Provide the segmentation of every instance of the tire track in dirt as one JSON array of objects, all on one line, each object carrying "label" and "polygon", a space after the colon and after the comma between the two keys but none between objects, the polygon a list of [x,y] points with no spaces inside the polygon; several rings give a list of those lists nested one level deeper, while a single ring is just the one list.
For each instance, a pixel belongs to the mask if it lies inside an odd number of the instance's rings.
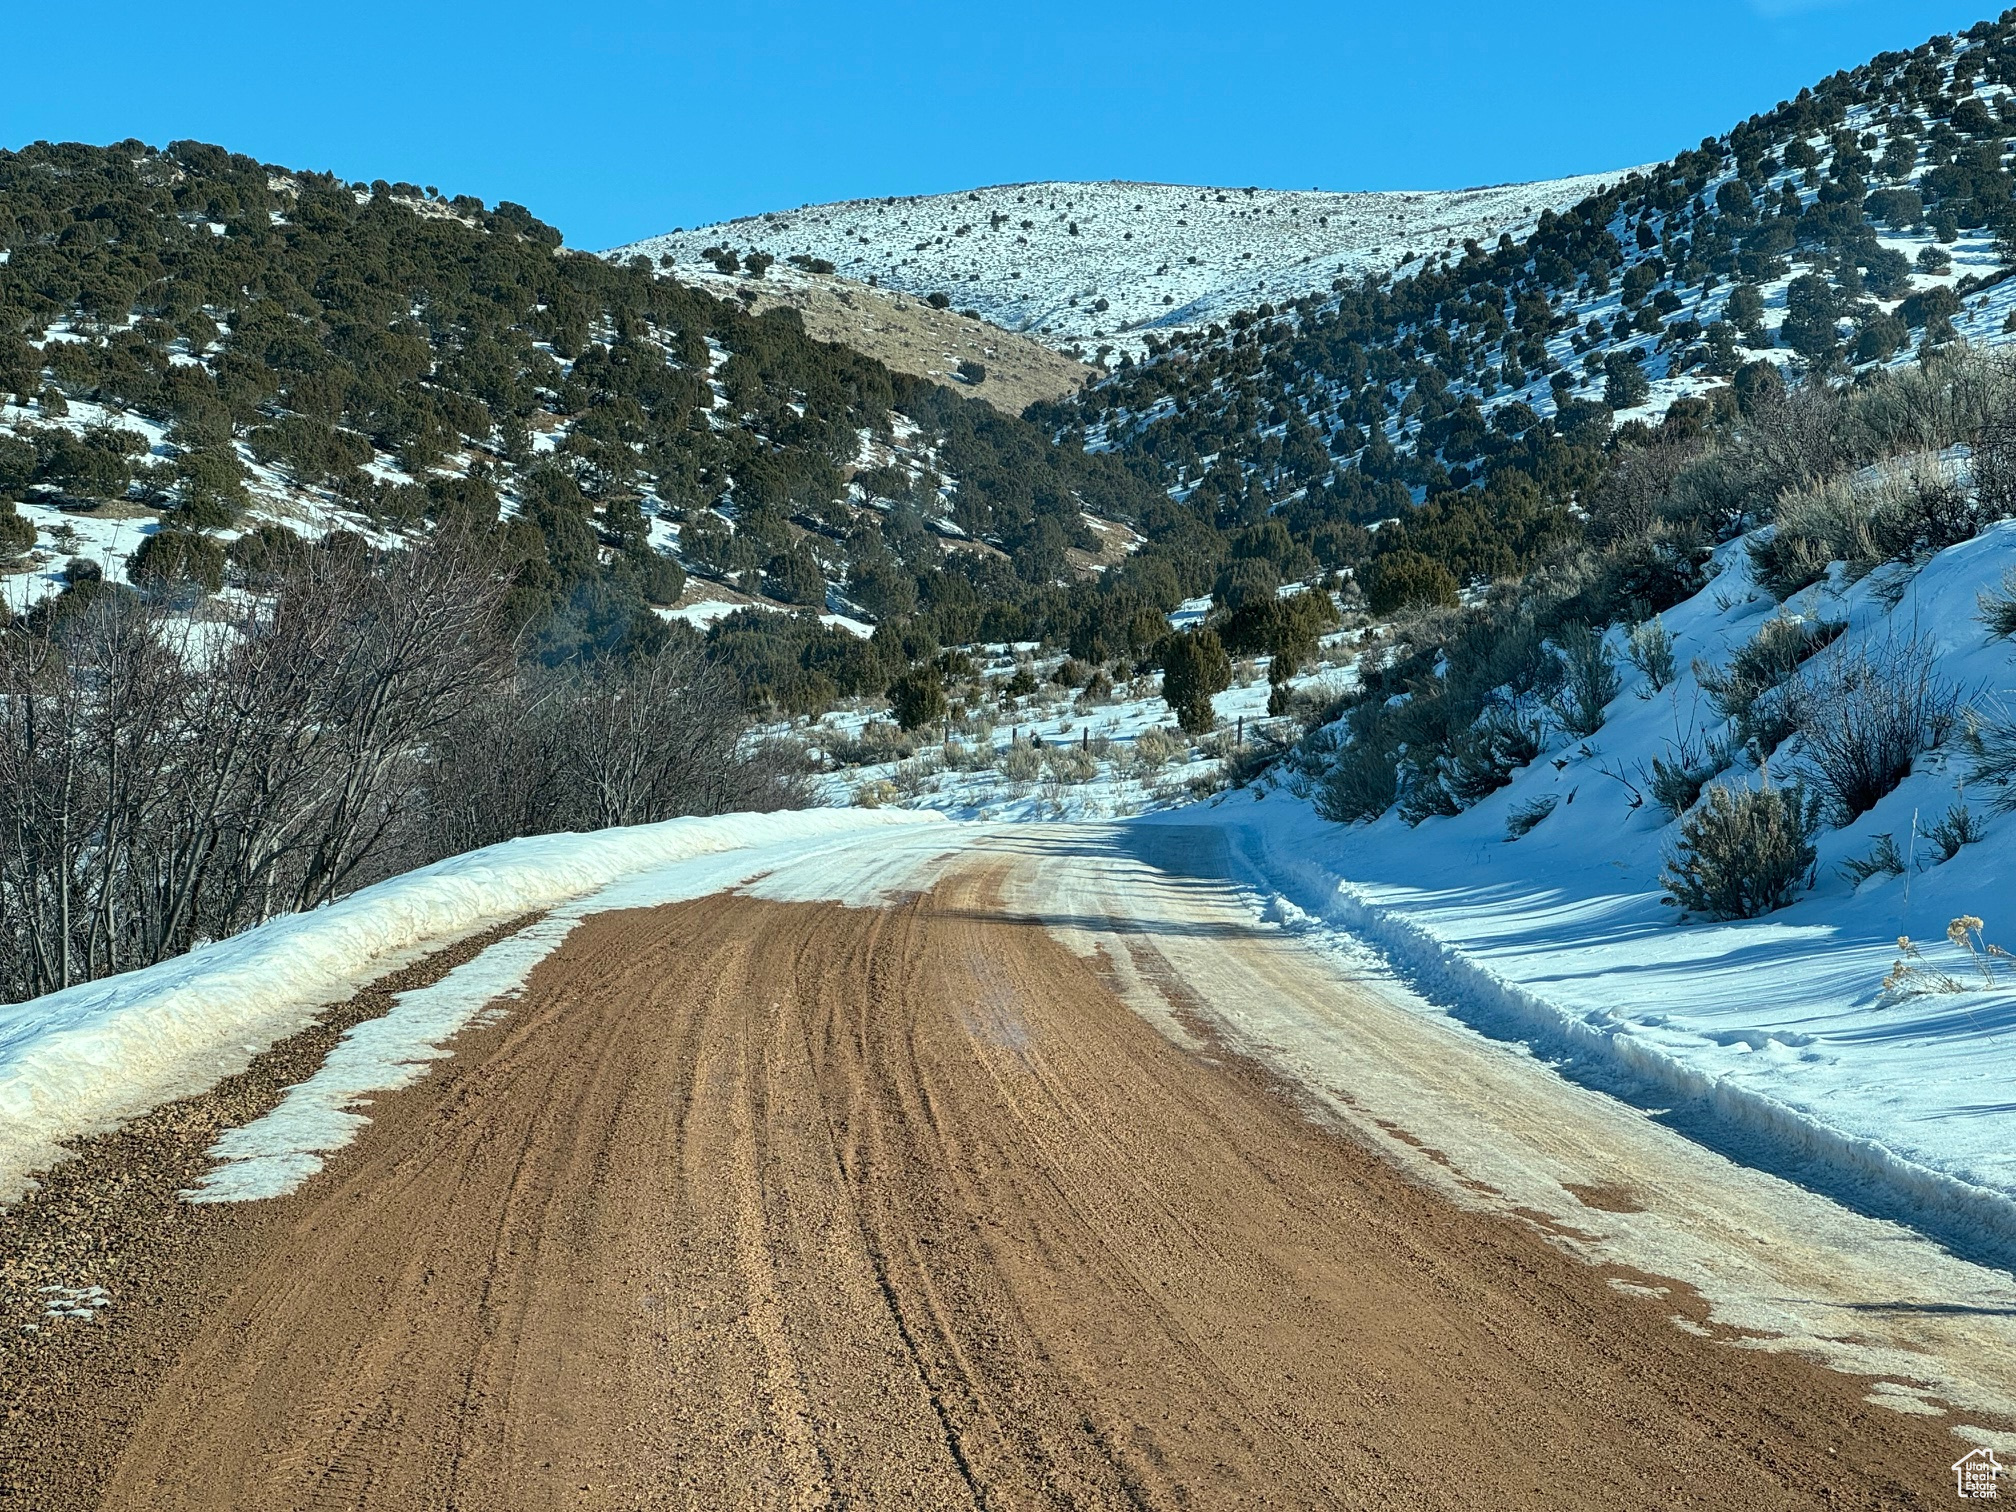
[{"label": "tire track in dirt", "polygon": [[1867,1385],[1792,1357],[1734,1348],[1671,1327],[1675,1302],[1625,1295],[1520,1221],[1459,1209],[1302,1113],[1282,1088],[1220,1048],[1185,1051],[1126,1007],[1088,963],[997,901],[1008,860],[970,864],[929,893],[880,910],[724,896],[588,920],[536,971],[508,1019],[466,1032],[435,1076],[379,1101],[363,1138],[294,1196],[234,1211],[248,1238],[162,1302],[190,1310],[173,1351],[132,1378],[131,1429],[95,1442],[109,1509],[819,1507],[1879,1508],[1933,1505],[1958,1444],[1941,1426],[1864,1403]]}]

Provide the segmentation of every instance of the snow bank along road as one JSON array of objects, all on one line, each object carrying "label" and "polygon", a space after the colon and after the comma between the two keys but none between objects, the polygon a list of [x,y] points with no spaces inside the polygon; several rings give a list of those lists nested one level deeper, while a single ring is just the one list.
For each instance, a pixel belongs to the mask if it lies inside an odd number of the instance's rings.
[{"label": "snow bank along road", "polygon": [[199,1097],[149,1133],[104,1137],[0,1218],[0,1251],[37,1225],[76,1283],[10,1354],[0,1480],[20,1505],[120,1508],[999,1507],[1909,1507],[1952,1498],[1951,1462],[2016,1422],[2016,1283],[1689,1144],[1654,1121],[1429,1014],[1257,918],[1225,884],[1222,832],[1208,827],[914,825],[841,838],[795,867],[776,848],[707,859],[709,890],[665,872],[662,902],[635,887],[556,937],[517,998],[463,1030],[432,1074],[372,1102],[361,1137],[292,1191],[265,1201],[178,1203],[145,1244],[73,1201],[93,1166],[199,1119]]}]

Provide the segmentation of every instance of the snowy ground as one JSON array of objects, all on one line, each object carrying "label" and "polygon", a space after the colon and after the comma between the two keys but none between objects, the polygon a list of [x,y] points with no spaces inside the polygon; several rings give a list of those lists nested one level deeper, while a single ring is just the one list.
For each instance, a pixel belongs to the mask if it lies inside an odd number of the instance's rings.
[{"label": "snowy ground", "polygon": [[[801,724],[789,732],[827,760],[821,795],[827,803],[926,808],[958,819],[1121,819],[1188,801],[1221,788],[1227,759],[1294,738],[1294,721],[1268,717],[1268,658],[1235,661],[1233,686],[1213,698],[1219,728],[1200,739],[1182,735],[1152,673],[1101,696],[1087,696],[1053,681],[1066,658],[1059,654],[1038,657],[1033,646],[974,647],[998,703],[952,722],[947,740],[935,729],[905,740],[889,722],[886,703],[864,701]],[[1320,706],[1355,685],[1355,632],[1341,631],[1324,637],[1316,662],[1290,681],[1291,690]],[[1011,697],[1001,685],[1023,667],[1039,680],[1037,691]],[[1171,616],[1172,623],[1193,623],[1200,613],[1194,607]]]},{"label": "snowy ground", "polygon": [[[2013,701],[2016,653],[1977,622],[1976,598],[2016,566],[2016,521],[1933,558],[1889,608],[1880,594],[1886,576],[1816,585],[1781,609],[1752,585],[1741,546],[1724,549],[1724,572],[1704,593],[1665,616],[1683,670],[1678,683],[1652,698],[1631,670],[1601,732],[1586,741],[1562,736],[1509,786],[1464,814],[1408,827],[1394,814],[1352,829],[1329,824],[1285,790],[1261,804],[1235,793],[1211,810],[1288,915],[1340,928],[1386,952],[1427,992],[1474,1022],[1589,1068],[1598,1082],[1692,1112],[1770,1163],[1825,1172],[1837,1188],[1874,1194],[1940,1233],[2016,1255],[2016,1099],[2008,1085],[2016,1038],[2016,976],[2005,959],[1993,987],[1945,938],[1949,920],[1982,917],[1989,941],[2016,942],[2016,815],[1993,813],[1994,790],[1967,790],[1968,758],[1952,743],[1923,755],[1902,785],[1852,824],[1822,832],[1815,887],[1786,910],[1739,923],[1682,922],[1662,900],[1661,872],[1678,830],[1646,795],[1650,761],[1714,733],[1719,722],[1685,666],[1695,656],[1717,665],[1780,611],[1850,626],[1837,651],[1881,650],[1921,635],[1938,651],[1937,675],[1970,702]],[[1886,999],[1882,986],[1906,935],[1965,990]],[[1945,862],[1929,833],[1956,804],[1968,807],[1983,835]],[[1907,870],[1855,883],[1842,864],[1869,855],[1881,835],[1892,835]],[[1508,840],[1508,817],[1552,801],[1553,811],[1522,839]],[[1803,769],[1795,747],[1784,748],[1774,775],[1782,782]],[[1717,781],[1754,786],[1760,775],[1740,764]]]},{"label": "snowy ground", "polygon": [[670,233],[614,249],[607,256],[672,257],[676,276],[702,278],[712,271],[700,254],[712,248],[831,261],[839,275],[924,297],[938,292],[1007,330],[1032,334],[1058,348],[1140,350],[1144,335],[1203,328],[1240,310],[1327,290],[1333,278],[1422,266],[1428,255],[1509,232],[1517,239],[1530,232],[1542,208],[1564,209],[1625,174],[1616,172],[1519,185],[1436,192],[1349,193],[1104,182],[1006,185],[946,195],[815,205]]}]

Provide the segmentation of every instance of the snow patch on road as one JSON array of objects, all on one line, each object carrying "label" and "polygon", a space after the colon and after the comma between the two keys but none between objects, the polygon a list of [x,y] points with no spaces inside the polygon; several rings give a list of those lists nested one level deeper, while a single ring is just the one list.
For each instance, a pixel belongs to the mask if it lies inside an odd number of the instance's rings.
[{"label": "snow patch on road", "polygon": [[226,1132],[207,1153],[221,1163],[183,1197],[198,1202],[248,1201],[285,1195],[322,1168],[326,1155],[352,1142],[370,1120],[355,1108],[377,1093],[395,1090],[423,1078],[431,1062],[449,1055],[446,1042],[499,1000],[519,996],[534,967],[561,945],[581,918],[578,904],[495,943],[430,986],[399,994],[388,1015],[352,1026],[309,1080],[290,1089],[276,1109],[249,1124]]},{"label": "snow patch on road", "polygon": [[695,838],[711,838],[727,826],[742,839],[737,847],[711,846],[641,869],[553,910],[543,920],[492,945],[430,986],[399,994],[388,1015],[352,1026],[311,1078],[289,1090],[278,1107],[251,1123],[225,1133],[207,1152],[221,1163],[182,1196],[196,1202],[248,1201],[285,1195],[321,1169],[327,1156],[357,1138],[370,1119],[356,1109],[376,1095],[420,1081],[434,1061],[448,1057],[453,1036],[521,996],[535,968],[558,949],[586,917],[616,910],[653,907],[742,887],[754,895],[804,901],[829,898],[863,907],[888,902],[888,893],[916,885],[932,856],[947,850],[937,825],[924,826],[915,834],[891,833],[883,823],[847,823],[847,812],[811,811],[786,816],[737,816],[731,821],[673,821],[694,827]]},{"label": "snow patch on road", "polygon": [[611,884],[689,858],[768,845],[801,852],[813,842],[870,828],[930,819],[912,812],[819,811],[679,819],[655,825],[516,840],[444,861],[374,886],[317,911],[288,916],[158,965],[0,1008],[0,1201],[19,1195],[33,1172],[63,1158],[62,1141],[105,1129],[173,1098],[192,1094],[241,1069],[268,1045],[308,1024],[319,1009],[424,953],[529,912],[550,909],[599,891],[612,896]]}]

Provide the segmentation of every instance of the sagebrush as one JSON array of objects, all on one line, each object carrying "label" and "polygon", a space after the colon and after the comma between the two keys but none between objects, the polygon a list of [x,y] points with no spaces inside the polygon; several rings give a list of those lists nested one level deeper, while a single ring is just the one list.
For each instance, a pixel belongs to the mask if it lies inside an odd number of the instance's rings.
[{"label": "sagebrush", "polygon": [[1786,906],[1812,882],[1817,855],[1813,840],[1819,826],[1819,801],[1794,782],[1782,786],[1737,790],[1725,785],[1711,788],[1700,806],[1683,817],[1679,839],[1662,876],[1668,901],[1690,915],[1713,920],[1752,919]]}]

